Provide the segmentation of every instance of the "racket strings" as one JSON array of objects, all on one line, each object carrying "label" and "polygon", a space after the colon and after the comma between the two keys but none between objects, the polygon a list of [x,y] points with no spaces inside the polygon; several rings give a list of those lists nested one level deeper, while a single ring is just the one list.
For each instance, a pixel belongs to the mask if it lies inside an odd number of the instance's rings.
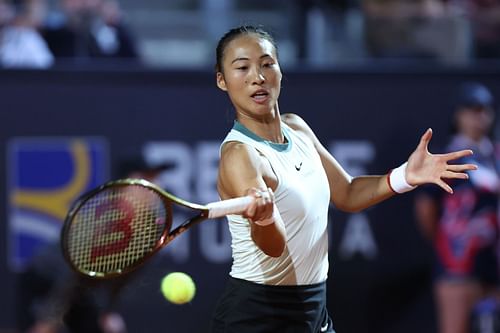
[{"label": "racket strings", "polygon": [[156,192],[141,186],[126,186],[107,189],[90,198],[82,205],[73,218],[68,234],[68,251],[70,259],[77,269],[84,272],[94,272],[101,275],[122,271],[136,265],[146,256],[154,251],[167,225],[168,218],[167,211],[161,198]]}]

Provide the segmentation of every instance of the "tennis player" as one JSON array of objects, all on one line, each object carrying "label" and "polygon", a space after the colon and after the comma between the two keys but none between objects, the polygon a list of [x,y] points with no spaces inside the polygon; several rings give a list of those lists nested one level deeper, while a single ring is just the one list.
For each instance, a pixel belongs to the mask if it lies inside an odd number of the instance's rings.
[{"label": "tennis player", "polygon": [[328,268],[327,216],[330,202],[340,209],[349,212],[357,212],[389,198],[395,194],[410,191],[420,184],[435,183],[451,194],[453,190],[444,182],[446,178],[468,179],[465,171],[476,169],[473,164],[451,165],[447,162],[473,154],[469,149],[435,156],[427,151],[432,134],[430,129],[424,133],[416,149],[405,163],[386,175],[351,177],[320,142],[306,122],[297,115],[280,113],[278,104],[282,75],[279,64],[277,47],[271,35],[259,27],[243,26],[228,31],[220,40],[216,52],[216,78],[218,87],[227,93],[236,111],[234,126],[222,143],[218,187],[221,198],[226,199],[251,194],[258,199],[243,215],[228,216],[232,242],[233,261],[228,285],[215,310],[210,332],[278,332],[283,333],[334,332],[333,324],[326,308],[326,283]]}]

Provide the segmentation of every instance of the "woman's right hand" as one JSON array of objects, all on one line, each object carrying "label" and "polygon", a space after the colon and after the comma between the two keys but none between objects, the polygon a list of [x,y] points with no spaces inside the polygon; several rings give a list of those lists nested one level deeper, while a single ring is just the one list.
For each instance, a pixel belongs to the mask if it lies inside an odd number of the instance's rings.
[{"label": "woman's right hand", "polygon": [[248,219],[252,222],[256,222],[258,224],[259,221],[267,221],[273,218],[274,206],[274,194],[271,188],[264,189],[252,188],[247,191],[247,195],[252,196],[256,199],[243,214],[244,217]]}]

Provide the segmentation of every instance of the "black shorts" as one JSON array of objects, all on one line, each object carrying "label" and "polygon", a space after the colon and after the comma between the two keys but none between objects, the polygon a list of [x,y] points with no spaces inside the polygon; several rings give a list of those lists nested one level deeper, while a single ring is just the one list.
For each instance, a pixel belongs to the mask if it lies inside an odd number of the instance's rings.
[{"label": "black shorts", "polygon": [[332,321],[326,309],[326,283],[303,286],[276,286],[262,285],[235,278],[230,278],[226,289],[215,309],[210,329],[210,333],[273,333],[277,332],[284,333],[335,333]]}]

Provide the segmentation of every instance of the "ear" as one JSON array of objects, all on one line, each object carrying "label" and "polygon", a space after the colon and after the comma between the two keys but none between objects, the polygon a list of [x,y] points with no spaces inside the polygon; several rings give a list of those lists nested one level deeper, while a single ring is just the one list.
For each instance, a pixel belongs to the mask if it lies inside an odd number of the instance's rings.
[{"label": "ear", "polygon": [[227,91],[227,89],[225,79],[223,74],[221,73],[223,72],[217,72],[216,77],[217,85],[221,90],[226,91]]}]

